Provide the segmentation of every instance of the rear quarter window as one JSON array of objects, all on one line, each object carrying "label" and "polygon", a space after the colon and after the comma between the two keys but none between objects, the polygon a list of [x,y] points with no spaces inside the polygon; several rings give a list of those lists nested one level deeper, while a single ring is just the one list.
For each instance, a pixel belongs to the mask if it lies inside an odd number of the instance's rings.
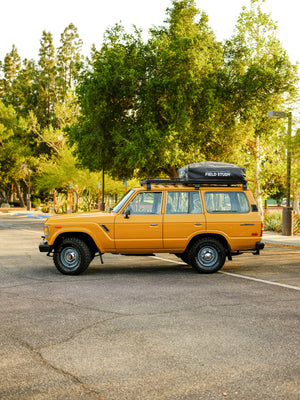
[{"label": "rear quarter window", "polygon": [[248,200],[244,192],[227,192],[207,192],[204,194],[205,204],[207,212],[212,213],[248,213],[250,210]]}]

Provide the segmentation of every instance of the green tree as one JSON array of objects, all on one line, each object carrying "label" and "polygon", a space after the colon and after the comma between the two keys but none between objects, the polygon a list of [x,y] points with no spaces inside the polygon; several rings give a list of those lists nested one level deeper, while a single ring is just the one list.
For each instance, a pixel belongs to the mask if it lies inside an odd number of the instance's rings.
[{"label": "green tree", "polygon": [[[138,92],[139,83],[144,75],[139,71],[144,64],[144,60],[141,54],[142,48],[140,32],[136,31],[132,34],[126,34],[123,27],[117,25],[112,29],[106,32],[103,45],[99,52],[94,51],[89,65],[82,74],[76,91],[79,101],[81,113],[77,123],[69,131],[70,142],[76,145],[76,154],[81,163],[92,171],[109,170],[118,175],[118,170],[114,170],[114,162],[117,154],[123,144],[115,140],[117,131],[128,129],[129,121],[134,118],[134,112],[133,101]],[[122,167],[126,169],[126,165]]]},{"label": "green tree", "polygon": [[15,98],[11,89],[16,78],[21,69],[21,60],[15,45],[13,45],[11,52],[6,54],[2,67],[3,77],[0,81],[0,95],[2,100],[7,104],[14,104]]},{"label": "green tree", "polygon": [[297,92],[296,88],[298,79],[296,66],[292,64],[276,35],[277,27],[269,15],[263,12],[261,7],[264,0],[252,0],[249,8],[244,7],[236,25],[235,32],[231,39],[226,44],[225,49],[226,65],[231,77],[232,96],[232,110],[235,114],[238,122],[237,130],[244,132],[244,136],[240,146],[244,151],[240,160],[243,164],[250,167],[254,165],[253,171],[255,195],[262,213],[262,175],[261,171],[262,163],[277,156],[276,150],[278,141],[278,130],[271,121],[267,119],[267,111],[281,108],[293,99]]},{"label": "green tree", "polygon": [[57,52],[58,77],[59,85],[60,96],[63,100],[68,90],[73,87],[75,77],[79,70],[82,65],[82,57],[81,52],[83,43],[79,36],[77,29],[71,22],[65,29],[61,36],[60,40],[61,44]]},{"label": "green tree", "polygon": [[[187,145],[191,145],[191,138],[193,126],[193,117],[200,93],[194,79],[200,79],[198,70],[207,66],[204,54],[206,49],[203,38],[206,27],[206,17],[202,16],[200,23],[194,21],[199,13],[191,1],[177,1],[173,3],[173,8],[167,10],[168,16],[165,26],[153,29],[146,49],[147,63],[148,67],[142,80],[135,106],[135,118],[132,122],[131,135],[124,138],[123,152],[117,155],[124,162],[126,158],[132,170],[138,167],[140,174],[158,174],[163,173],[175,177],[179,159],[183,160],[186,156]],[[194,51],[198,46],[198,52]],[[121,133],[120,138],[125,135]]]},{"label": "green tree", "polygon": [[24,207],[24,199],[21,191],[27,188],[28,183],[27,176],[27,172],[21,168],[21,164],[31,162],[31,154],[26,144],[26,134],[27,126],[26,121],[22,118],[18,118],[12,106],[5,106],[1,100],[0,103],[0,189],[7,202],[10,196],[8,194],[13,185],[17,191],[20,203]]},{"label": "green tree", "polygon": [[[40,170],[36,167],[64,156],[65,138],[63,130],[68,124],[74,123],[78,115],[78,107],[75,103],[75,95],[71,87],[76,71],[77,63],[80,59],[79,51],[82,43],[78,36],[75,26],[71,23],[65,30],[61,37],[61,45],[56,56],[51,33],[44,31],[41,38],[41,44],[38,63],[32,60],[25,59],[22,63],[15,46],[6,56],[4,61],[1,65],[0,98],[3,102],[1,110],[3,122],[1,126],[1,189],[6,193],[12,190],[12,185],[19,190],[19,199],[25,191],[28,179],[28,170],[20,168],[20,164],[30,164],[33,173],[32,180]],[[13,129],[6,128],[13,125]]]},{"label": "green tree", "polygon": [[[74,92],[70,90],[65,97],[65,101],[62,103],[59,102],[54,105],[54,116],[57,122],[55,127],[51,124],[44,127],[41,127],[34,112],[30,111],[27,118],[28,134],[30,138],[30,142],[33,152],[37,158],[41,157],[43,160],[47,160],[53,156],[56,158],[63,158],[63,151],[66,144],[66,140],[65,129],[77,120],[79,114],[79,110],[75,98]],[[40,146],[43,149],[47,149],[47,151],[39,151]]]},{"label": "green tree", "polygon": [[11,85],[13,81],[17,76],[21,68],[21,60],[16,47],[17,46],[13,45],[12,48],[11,52],[6,55],[4,59],[3,69],[4,75],[5,80],[6,80],[8,85]]},{"label": "green tree", "polygon": [[[163,173],[175,177],[177,168],[188,162],[204,160],[208,155],[221,156],[234,143],[233,130],[234,119],[229,117],[223,104],[225,75],[222,70],[222,49],[208,25],[208,18],[203,12],[200,16],[193,0],[174,1],[165,26],[152,30],[150,39],[147,44],[142,43],[140,32],[136,30],[133,34],[126,34],[121,26],[117,26],[106,33],[104,44],[99,52],[94,51],[90,65],[81,76],[81,81],[77,91],[82,112],[79,122],[69,133],[72,144],[77,143],[76,153],[83,164],[94,170],[104,168],[119,178],[131,176],[135,173],[139,175]],[[220,135],[224,129],[227,134]]]},{"label": "green tree", "polygon": [[[168,16],[165,26],[152,30],[152,36],[148,44],[151,70],[146,76],[145,83],[141,87],[135,141],[127,145],[128,150],[126,156],[131,160],[139,154],[142,172],[162,173],[172,176],[177,176],[177,168],[191,162],[202,161],[206,159],[215,160],[228,157],[235,142],[233,134],[234,119],[226,112],[226,75],[223,69],[223,54],[221,46],[216,40],[213,32],[208,24],[208,16],[204,13],[200,13],[195,6],[195,2],[190,0],[172,2],[173,7],[167,10]],[[144,146],[149,150],[149,156],[144,154]]]},{"label": "green tree", "polygon": [[25,59],[22,64],[22,67],[19,72],[10,89],[6,94],[12,98],[9,104],[12,104],[15,110],[19,116],[26,118],[28,112],[32,110],[36,112],[37,108],[37,89],[36,91],[37,84],[36,80],[38,75],[37,65],[33,60],[29,60]]},{"label": "green tree", "polygon": [[40,68],[36,85],[37,95],[37,101],[36,114],[40,125],[43,127],[51,123],[55,125],[54,114],[54,105],[57,100],[57,94],[58,90],[57,85],[57,69],[55,53],[55,49],[53,43],[53,38],[50,32],[43,31],[39,53],[39,59],[38,63]]},{"label": "green tree", "polygon": [[[75,208],[78,208],[80,200],[91,199],[94,204],[96,204],[98,200],[98,183],[101,179],[101,172],[91,172],[86,168],[78,168],[77,161],[73,154],[71,149],[65,145],[60,154],[60,157],[52,157],[51,159],[41,160],[40,161],[38,169],[38,173],[35,179],[35,185],[38,193],[44,194],[46,198],[50,194],[52,194],[55,188],[57,192],[64,193],[68,198],[69,190],[69,186],[71,183],[72,192],[75,193]],[[123,182],[117,181],[106,175],[105,178],[105,195],[123,195],[125,190]],[[137,184],[137,182],[128,182],[129,187]]]}]

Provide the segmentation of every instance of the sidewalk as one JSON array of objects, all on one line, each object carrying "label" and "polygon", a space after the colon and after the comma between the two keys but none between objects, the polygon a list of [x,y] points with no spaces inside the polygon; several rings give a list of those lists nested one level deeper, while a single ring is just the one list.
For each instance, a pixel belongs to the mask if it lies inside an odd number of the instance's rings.
[{"label": "sidewalk", "polygon": [[262,241],[267,245],[272,245],[283,246],[300,248],[300,234],[297,234],[293,236],[284,236],[280,233],[268,231],[264,231]]}]

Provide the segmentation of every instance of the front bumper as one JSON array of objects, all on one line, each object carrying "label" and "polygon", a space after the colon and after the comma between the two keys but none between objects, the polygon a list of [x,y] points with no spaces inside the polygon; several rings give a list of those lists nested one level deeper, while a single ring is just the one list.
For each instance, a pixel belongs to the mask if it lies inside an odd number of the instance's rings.
[{"label": "front bumper", "polygon": [[47,244],[43,243],[40,243],[39,247],[39,251],[41,252],[45,252],[49,253],[51,251],[51,247]]},{"label": "front bumper", "polygon": [[45,252],[49,254],[51,252],[52,248],[53,247],[49,245],[45,239],[44,240],[43,242],[39,244],[39,251],[45,253]]}]

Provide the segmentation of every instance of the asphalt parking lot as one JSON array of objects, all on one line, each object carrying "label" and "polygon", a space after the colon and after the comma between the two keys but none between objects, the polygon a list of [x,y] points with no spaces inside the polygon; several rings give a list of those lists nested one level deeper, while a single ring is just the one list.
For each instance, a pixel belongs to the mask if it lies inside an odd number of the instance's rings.
[{"label": "asphalt parking lot", "polygon": [[51,259],[38,252],[43,219],[0,214],[0,399],[37,399],[174,400],[213,400],[225,398],[238,400],[299,399],[299,333],[300,248],[267,245],[260,256],[241,255],[226,263],[221,272],[211,275],[201,275],[172,255],[160,255],[153,257],[130,257],[114,255],[103,255],[104,265],[96,258],[84,275],[74,277],[61,275],[55,268]]}]

